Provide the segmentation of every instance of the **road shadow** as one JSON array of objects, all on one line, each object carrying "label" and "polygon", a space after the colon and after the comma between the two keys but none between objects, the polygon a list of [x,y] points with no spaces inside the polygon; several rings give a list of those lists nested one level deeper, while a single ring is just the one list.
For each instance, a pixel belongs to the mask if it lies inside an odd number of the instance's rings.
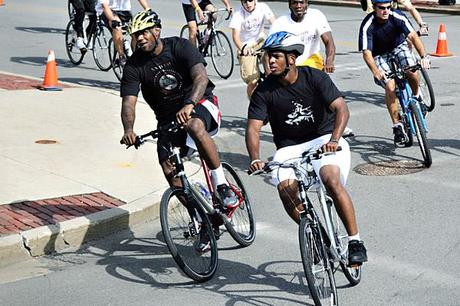
[{"label": "road shadow", "polygon": [[15,27],[16,30],[31,33],[44,33],[61,34],[65,34],[65,29],[60,28],[40,27]]},{"label": "road shadow", "polygon": [[[47,62],[47,57],[36,57],[38,56],[32,57],[33,56],[29,57],[10,57],[10,61],[16,63],[33,66],[45,66]],[[77,67],[71,63],[68,59],[57,58],[55,59],[57,66],[66,67]]]},{"label": "road shadow", "polygon": [[59,80],[66,82],[68,82],[90,87],[97,88],[109,89],[117,91],[119,91],[120,87],[120,83],[119,82],[115,82],[99,80],[80,78],[62,78]]},{"label": "road shadow", "polygon": [[347,103],[358,102],[366,103],[377,106],[377,107],[384,108],[386,109],[386,105],[384,101],[384,93],[369,91],[343,91],[344,96],[345,94],[345,99]]}]

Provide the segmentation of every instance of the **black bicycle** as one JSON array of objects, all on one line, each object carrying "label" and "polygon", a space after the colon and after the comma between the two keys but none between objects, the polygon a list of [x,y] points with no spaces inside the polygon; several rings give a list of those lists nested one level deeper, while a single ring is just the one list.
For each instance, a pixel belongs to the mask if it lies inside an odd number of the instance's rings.
[{"label": "black bicycle", "polygon": [[[204,57],[211,56],[211,59],[213,66],[220,77],[226,79],[230,77],[233,71],[234,63],[234,56],[232,47],[229,39],[223,31],[216,29],[216,15],[220,12],[228,12],[227,16],[225,20],[229,19],[232,13],[224,8],[222,8],[215,11],[203,11],[204,14],[207,20],[203,23],[198,23],[197,39],[198,43],[198,48],[200,52]],[[182,27],[179,37],[189,39],[189,29],[187,24]]]},{"label": "black bicycle", "polygon": [[[115,47],[115,44],[113,43],[113,39],[110,39],[109,46],[109,51],[112,69],[118,80],[121,81],[123,74],[124,65],[120,62],[118,52]],[[129,22],[124,22],[122,21],[120,26],[122,30],[122,45],[124,53],[128,59],[133,53],[131,46],[131,37],[128,32],[128,28]]]},{"label": "black bicycle", "polygon": [[[249,246],[255,240],[255,222],[249,198],[245,188],[237,173],[229,163],[221,162],[228,184],[238,198],[238,203],[232,206],[222,207],[218,200],[211,180],[210,171],[203,159],[200,158],[206,184],[199,180],[191,179],[187,177],[179,149],[168,142],[166,148],[169,152],[169,159],[174,168],[174,175],[181,180],[182,188],[169,187],[164,193],[160,203],[160,218],[164,239],[174,259],[181,270],[192,279],[201,282],[208,280],[215,274],[218,264],[218,252],[216,240],[223,234],[219,227],[223,225],[237,243],[243,247]],[[172,122],[146,134],[137,137],[135,145],[136,149],[150,138],[154,139],[178,132],[181,127],[177,123]],[[210,251],[203,252],[198,246],[203,239],[210,242]]]}]

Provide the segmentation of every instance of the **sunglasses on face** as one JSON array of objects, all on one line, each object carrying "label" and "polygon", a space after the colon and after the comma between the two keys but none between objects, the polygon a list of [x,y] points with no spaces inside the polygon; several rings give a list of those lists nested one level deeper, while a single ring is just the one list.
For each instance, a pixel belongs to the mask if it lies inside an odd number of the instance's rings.
[{"label": "sunglasses on face", "polygon": [[242,3],[251,3],[255,0],[242,0]]},{"label": "sunglasses on face", "polygon": [[391,6],[377,6],[377,8],[383,11],[384,10],[390,10],[391,8]]}]

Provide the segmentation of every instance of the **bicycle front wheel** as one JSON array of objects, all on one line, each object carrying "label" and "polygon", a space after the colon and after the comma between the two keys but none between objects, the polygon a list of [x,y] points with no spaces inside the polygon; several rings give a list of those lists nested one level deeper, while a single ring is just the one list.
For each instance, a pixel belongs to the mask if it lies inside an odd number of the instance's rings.
[{"label": "bicycle front wheel", "polygon": [[225,217],[225,227],[235,241],[239,244],[244,247],[251,245],[255,238],[256,233],[254,216],[249,198],[245,188],[239,176],[230,164],[222,162],[222,166],[224,170],[225,177],[231,188],[238,197],[239,203],[233,207],[227,207],[228,211]]},{"label": "bicycle front wheel", "polygon": [[[208,217],[202,208],[195,203],[187,203],[185,194],[183,189],[175,189],[169,188],[163,195],[160,204],[160,220],[163,234],[167,245],[175,261],[179,267],[184,273],[195,281],[202,282],[211,279],[217,270],[218,260],[218,253],[216,240]],[[210,250],[204,253],[197,247],[204,236],[208,238],[210,245]]]},{"label": "bicycle front wheel", "polygon": [[82,53],[79,48],[77,48],[76,44],[77,34],[73,27],[74,22],[72,18],[68,23],[66,28],[65,37],[66,47],[66,51],[70,61],[75,65],[79,65],[82,61],[85,53]]},{"label": "bicycle front wheel", "polygon": [[222,31],[218,30],[212,35],[211,48],[211,57],[213,65],[215,69],[219,76],[226,79],[232,75],[234,64],[234,58],[233,51],[231,46],[230,41],[226,35]]},{"label": "bicycle front wheel", "polygon": [[415,128],[415,132],[421,151],[424,162],[425,167],[429,168],[432,163],[432,159],[430,150],[430,146],[428,140],[426,136],[426,131],[422,123],[424,119],[423,119],[419,105],[416,101],[411,101],[410,104],[411,114],[413,122]]},{"label": "bicycle front wheel", "polygon": [[430,112],[434,110],[435,106],[435,97],[433,87],[427,71],[423,68],[419,71],[421,72],[420,81],[419,87],[421,92],[422,98],[423,103],[427,106],[427,110]]},{"label": "bicycle front wheel", "polygon": [[93,57],[96,64],[100,70],[105,71],[110,70],[112,64],[109,49],[109,44],[112,36],[110,30],[106,26],[101,24],[97,26],[96,30],[97,29],[93,39]]},{"label": "bicycle front wheel", "polygon": [[308,216],[302,216],[299,227],[299,242],[303,266],[311,297],[316,305],[338,305],[338,299],[336,285],[331,263],[324,245],[319,228],[313,225]]},{"label": "bicycle front wheel", "polygon": [[123,72],[123,67],[120,62],[119,59],[118,53],[116,49],[112,38],[109,41],[109,53],[111,64],[112,69],[115,75],[119,81],[121,81]]}]

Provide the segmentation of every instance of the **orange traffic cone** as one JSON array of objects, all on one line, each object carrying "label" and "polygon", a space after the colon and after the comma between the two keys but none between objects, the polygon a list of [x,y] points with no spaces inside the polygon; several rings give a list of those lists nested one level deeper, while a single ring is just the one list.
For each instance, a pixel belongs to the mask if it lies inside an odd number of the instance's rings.
[{"label": "orange traffic cone", "polygon": [[441,23],[440,25],[438,38],[436,51],[435,53],[431,53],[432,56],[445,57],[452,56],[453,54],[448,52],[447,43],[447,37],[444,24]]},{"label": "orange traffic cone", "polygon": [[3,6],[4,5],[4,1],[2,0],[0,0],[0,6]]},{"label": "orange traffic cone", "polygon": [[42,86],[39,88],[43,90],[57,91],[62,90],[58,85],[57,74],[57,68],[55,59],[55,55],[53,50],[49,50],[46,67],[45,72],[44,80]]}]

